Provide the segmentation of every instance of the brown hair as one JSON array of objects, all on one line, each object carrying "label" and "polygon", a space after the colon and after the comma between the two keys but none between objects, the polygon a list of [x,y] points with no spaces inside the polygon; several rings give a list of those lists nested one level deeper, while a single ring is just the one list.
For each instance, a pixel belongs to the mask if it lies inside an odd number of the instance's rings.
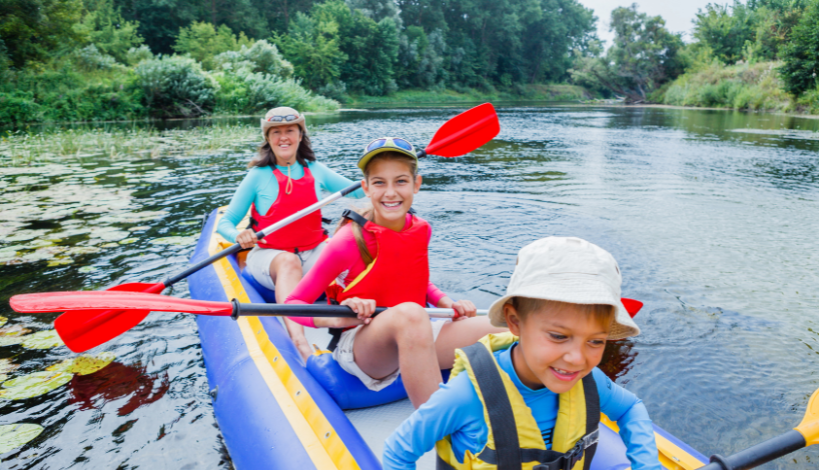
[{"label": "brown hair", "polygon": [[[269,143],[268,138],[269,131],[275,127],[270,127],[265,133],[265,141],[258,147],[258,155],[248,163],[247,168],[251,168],[255,166],[261,167],[268,166],[272,167],[276,165],[276,158]],[[317,161],[315,155],[312,149],[311,142],[309,137],[302,129],[299,125],[299,131],[302,138],[297,151],[296,160],[303,166],[307,166],[307,162]]]},{"label": "brown hair", "polygon": [[515,309],[519,318],[524,321],[532,312],[563,308],[569,305],[573,306],[586,316],[590,316],[596,321],[602,325],[611,325],[615,316],[615,307],[607,304],[578,304],[556,301],[515,296],[509,302]]},{"label": "brown hair", "polygon": [[[409,167],[414,178],[417,174],[417,159],[408,156],[398,152],[393,152],[387,151],[376,155],[368,162],[363,171],[365,180],[369,179],[369,169],[374,161],[381,159],[401,161],[406,163]],[[357,224],[353,224],[352,228],[355,240],[364,264],[368,266],[372,263],[373,258],[367,247],[366,243],[363,237],[362,228]],[[354,210],[360,215],[369,221],[373,219],[374,209],[371,203],[363,208]],[[342,218],[335,231],[336,233],[345,225],[351,221],[348,219]]]}]

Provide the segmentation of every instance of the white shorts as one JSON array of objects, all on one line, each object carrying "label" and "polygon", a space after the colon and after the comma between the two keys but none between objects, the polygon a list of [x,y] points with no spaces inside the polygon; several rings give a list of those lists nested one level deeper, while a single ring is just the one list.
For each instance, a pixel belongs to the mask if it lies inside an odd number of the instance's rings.
[{"label": "white shorts", "polygon": [[[286,253],[287,251],[281,250],[260,248],[256,245],[249,253],[246,260],[246,269],[254,278],[258,282],[263,286],[270,290],[276,290],[270,274],[270,265],[274,258],[281,253]],[[328,245],[326,240],[313,249],[297,253],[302,265],[302,276],[310,270],[317,260],[323,250]]]},{"label": "white shorts", "polygon": [[[376,391],[382,390],[393,383],[398,377],[400,370],[397,370],[388,376],[381,379],[374,379],[361,370],[354,360],[353,346],[357,332],[366,325],[360,325],[342,333],[336,348],[333,353],[333,357],[338,363],[342,369],[358,378],[369,390]],[[442,328],[446,323],[452,321],[447,319],[431,319],[432,330],[433,334],[433,340],[436,342]]]}]

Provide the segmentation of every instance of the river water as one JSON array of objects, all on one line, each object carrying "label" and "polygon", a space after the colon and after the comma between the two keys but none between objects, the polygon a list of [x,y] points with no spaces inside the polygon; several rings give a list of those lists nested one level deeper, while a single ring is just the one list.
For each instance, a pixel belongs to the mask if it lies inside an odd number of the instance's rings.
[{"label": "river water", "polygon": [[[478,151],[458,159],[429,158],[420,165],[425,184],[414,206],[434,226],[431,254],[432,280],[452,297],[472,299],[482,308],[504,292],[520,246],[548,235],[583,237],[605,248],[618,259],[624,278],[624,296],[641,299],[646,305],[636,318],[643,335],[608,345],[602,369],[643,400],[656,423],[705,454],[729,454],[796,426],[809,396],[819,385],[819,275],[816,239],[819,228],[819,120],[762,114],[651,108],[540,106],[513,105],[498,107],[502,130],[498,137]],[[160,151],[102,156],[86,155],[24,165],[0,158],[0,317],[34,331],[49,329],[56,315],[20,315],[9,310],[8,299],[13,294],[58,290],[96,290],[131,281],[155,282],[186,267],[204,214],[229,201],[254,151],[254,141],[245,137],[221,150],[181,156]],[[136,328],[91,352],[109,351],[117,356],[112,364],[92,375],[75,375],[68,384],[39,397],[13,401],[0,398],[0,425],[23,422],[41,424],[46,430],[27,445],[0,455],[3,468],[231,468],[213,413],[194,318],[186,314],[153,313]],[[308,123],[318,158],[347,177],[356,177],[355,160],[366,142],[382,135],[400,135],[419,145],[427,143],[440,125],[463,108],[419,108],[400,110],[359,110],[312,116]],[[0,356],[19,366],[8,378],[36,371],[73,355],[64,347],[36,349],[0,345]],[[819,451],[804,449],[763,468],[816,469]],[[168,122],[178,135],[215,122]],[[336,219],[348,202],[328,207],[323,214]],[[171,295],[189,296],[184,281]],[[252,127],[258,120],[232,120]]]}]

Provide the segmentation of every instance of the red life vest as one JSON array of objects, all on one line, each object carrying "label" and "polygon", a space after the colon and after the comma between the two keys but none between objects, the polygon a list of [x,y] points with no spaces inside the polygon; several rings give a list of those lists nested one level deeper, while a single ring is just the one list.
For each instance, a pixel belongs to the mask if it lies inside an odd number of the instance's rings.
[{"label": "red life vest", "polygon": [[[251,219],[253,229],[257,232],[313,204],[318,202],[315,186],[315,181],[309,169],[305,164],[303,178],[296,180],[291,179],[292,190],[290,194],[286,194],[286,189],[288,178],[273,166],[273,172],[277,180],[279,187],[278,197],[263,217],[256,209],[255,202],[251,207]],[[258,242],[258,247],[293,252],[300,252],[312,249],[328,238],[322,227],[321,212],[316,211],[272,233]]]},{"label": "red life vest", "polygon": [[333,299],[339,302],[352,297],[375,300],[378,307],[392,307],[405,302],[413,302],[425,307],[429,276],[428,249],[431,227],[426,221],[413,215],[410,221],[400,233],[367,221],[363,228],[375,235],[378,250],[372,263],[345,288],[333,283],[327,290],[328,299]]}]

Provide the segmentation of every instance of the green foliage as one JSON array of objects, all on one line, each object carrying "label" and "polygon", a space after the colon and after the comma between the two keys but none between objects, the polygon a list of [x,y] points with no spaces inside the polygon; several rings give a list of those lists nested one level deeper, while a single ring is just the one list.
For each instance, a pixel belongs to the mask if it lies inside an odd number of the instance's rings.
[{"label": "green foliage", "polygon": [[80,68],[86,71],[99,70],[111,70],[116,64],[115,59],[109,55],[103,53],[93,44],[91,44],[82,49],[76,51],[74,55],[75,57],[75,64]]},{"label": "green foliage", "polygon": [[718,61],[714,61],[709,65],[701,68],[695,72],[686,73],[674,81],[665,92],[663,103],[672,105],[731,108],[741,110],[788,110],[792,105],[789,98],[782,88],[782,82],[777,70],[777,62],[761,62],[753,64],[740,64],[727,66]]},{"label": "green foliage", "polygon": [[664,20],[660,16],[652,17],[638,12],[635,4],[628,8],[621,7],[612,11],[611,28],[615,33],[614,44],[608,51],[605,58],[579,56],[575,67],[571,72],[576,83],[583,84],[596,88],[604,88],[625,97],[628,102],[642,102],[647,100],[650,93],[660,87],[663,83],[675,78],[684,71],[684,56],[679,54],[683,45],[679,35],[666,31]]},{"label": "green foliage", "polygon": [[744,45],[754,38],[754,26],[752,20],[752,10],[738,0],[734,0],[734,4],[730,8],[726,5],[714,4],[707,4],[705,11],[699,9],[695,20],[694,37],[699,41],[712,49],[715,56],[725,63],[731,64],[743,58]]},{"label": "green foliage", "polygon": [[218,84],[210,77],[204,73],[199,63],[189,57],[166,56],[141,62],[134,70],[136,77],[135,83],[143,92],[145,106],[151,110],[151,114],[160,117],[193,117],[205,114],[213,110]]},{"label": "green foliage", "polygon": [[80,21],[82,10],[82,0],[0,0],[0,37],[4,43],[5,53],[14,67],[20,68],[31,62],[44,62],[54,53],[67,49],[83,41],[84,37],[72,28]]},{"label": "green foliage", "polygon": [[86,39],[104,54],[111,56],[120,62],[125,62],[128,50],[143,43],[143,39],[137,32],[139,22],[130,22],[123,19],[119,10],[114,7],[113,0],[86,0],[86,9],[82,21],[74,26],[75,31]]},{"label": "green foliage", "polygon": [[219,73],[214,75],[220,86],[219,92],[216,96],[216,112],[222,114],[244,114],[259,113],[271,108],[279,106],[290,106],[302,111],[336,110],[339,106],[338,102],[313,94],[304,88],[294,79],[283,79],[279,77],[261,73],[254,73],[241,68],[237,73]]},{"label": "green foliage", "polygon": [[217,29],[212,24],[204,22],[196,22],[185,28],[181,28],[176,42],[173,46],[174,50],[181,54],[186,54],[200,63],[205,70],[212,70],[215,66],[214,57],[223,52],[239,50],[241,46],[249,46],[253,44],[242,31],[237,39],[229,27],[222,25]]},{"label": "green foliage", "polygon": [[137,48],[131,48],[126,52],[125,59],[125,63],[132,66],[136,65],[143,61],[153,59],[154,55],[153,54],[148,46],[144,44]]},{"label": "green foliage", "polygon": [[286,35],[277,35],[274,39],[293,65],[295,75],[301,79],[308,88],[316,89],[326,84],[338,82],[341,72],[341,67],[347,56],[340,50],[338,34],[339,25],[332,16],[324,15],[317,19],[302,13],[297,13]]},{"label": "green foliage", "polygon": [[794,95],[799,96],[806,92],[815,90],[819,84],[817,77],[819,73],[819,26],[819,0],[814,0],[810,6],[806,9],[797,26],[793,28],[790,38],[790,42],[785,48],[782,55],[785,64],[779,69],[785,84],[785,90]]}]

